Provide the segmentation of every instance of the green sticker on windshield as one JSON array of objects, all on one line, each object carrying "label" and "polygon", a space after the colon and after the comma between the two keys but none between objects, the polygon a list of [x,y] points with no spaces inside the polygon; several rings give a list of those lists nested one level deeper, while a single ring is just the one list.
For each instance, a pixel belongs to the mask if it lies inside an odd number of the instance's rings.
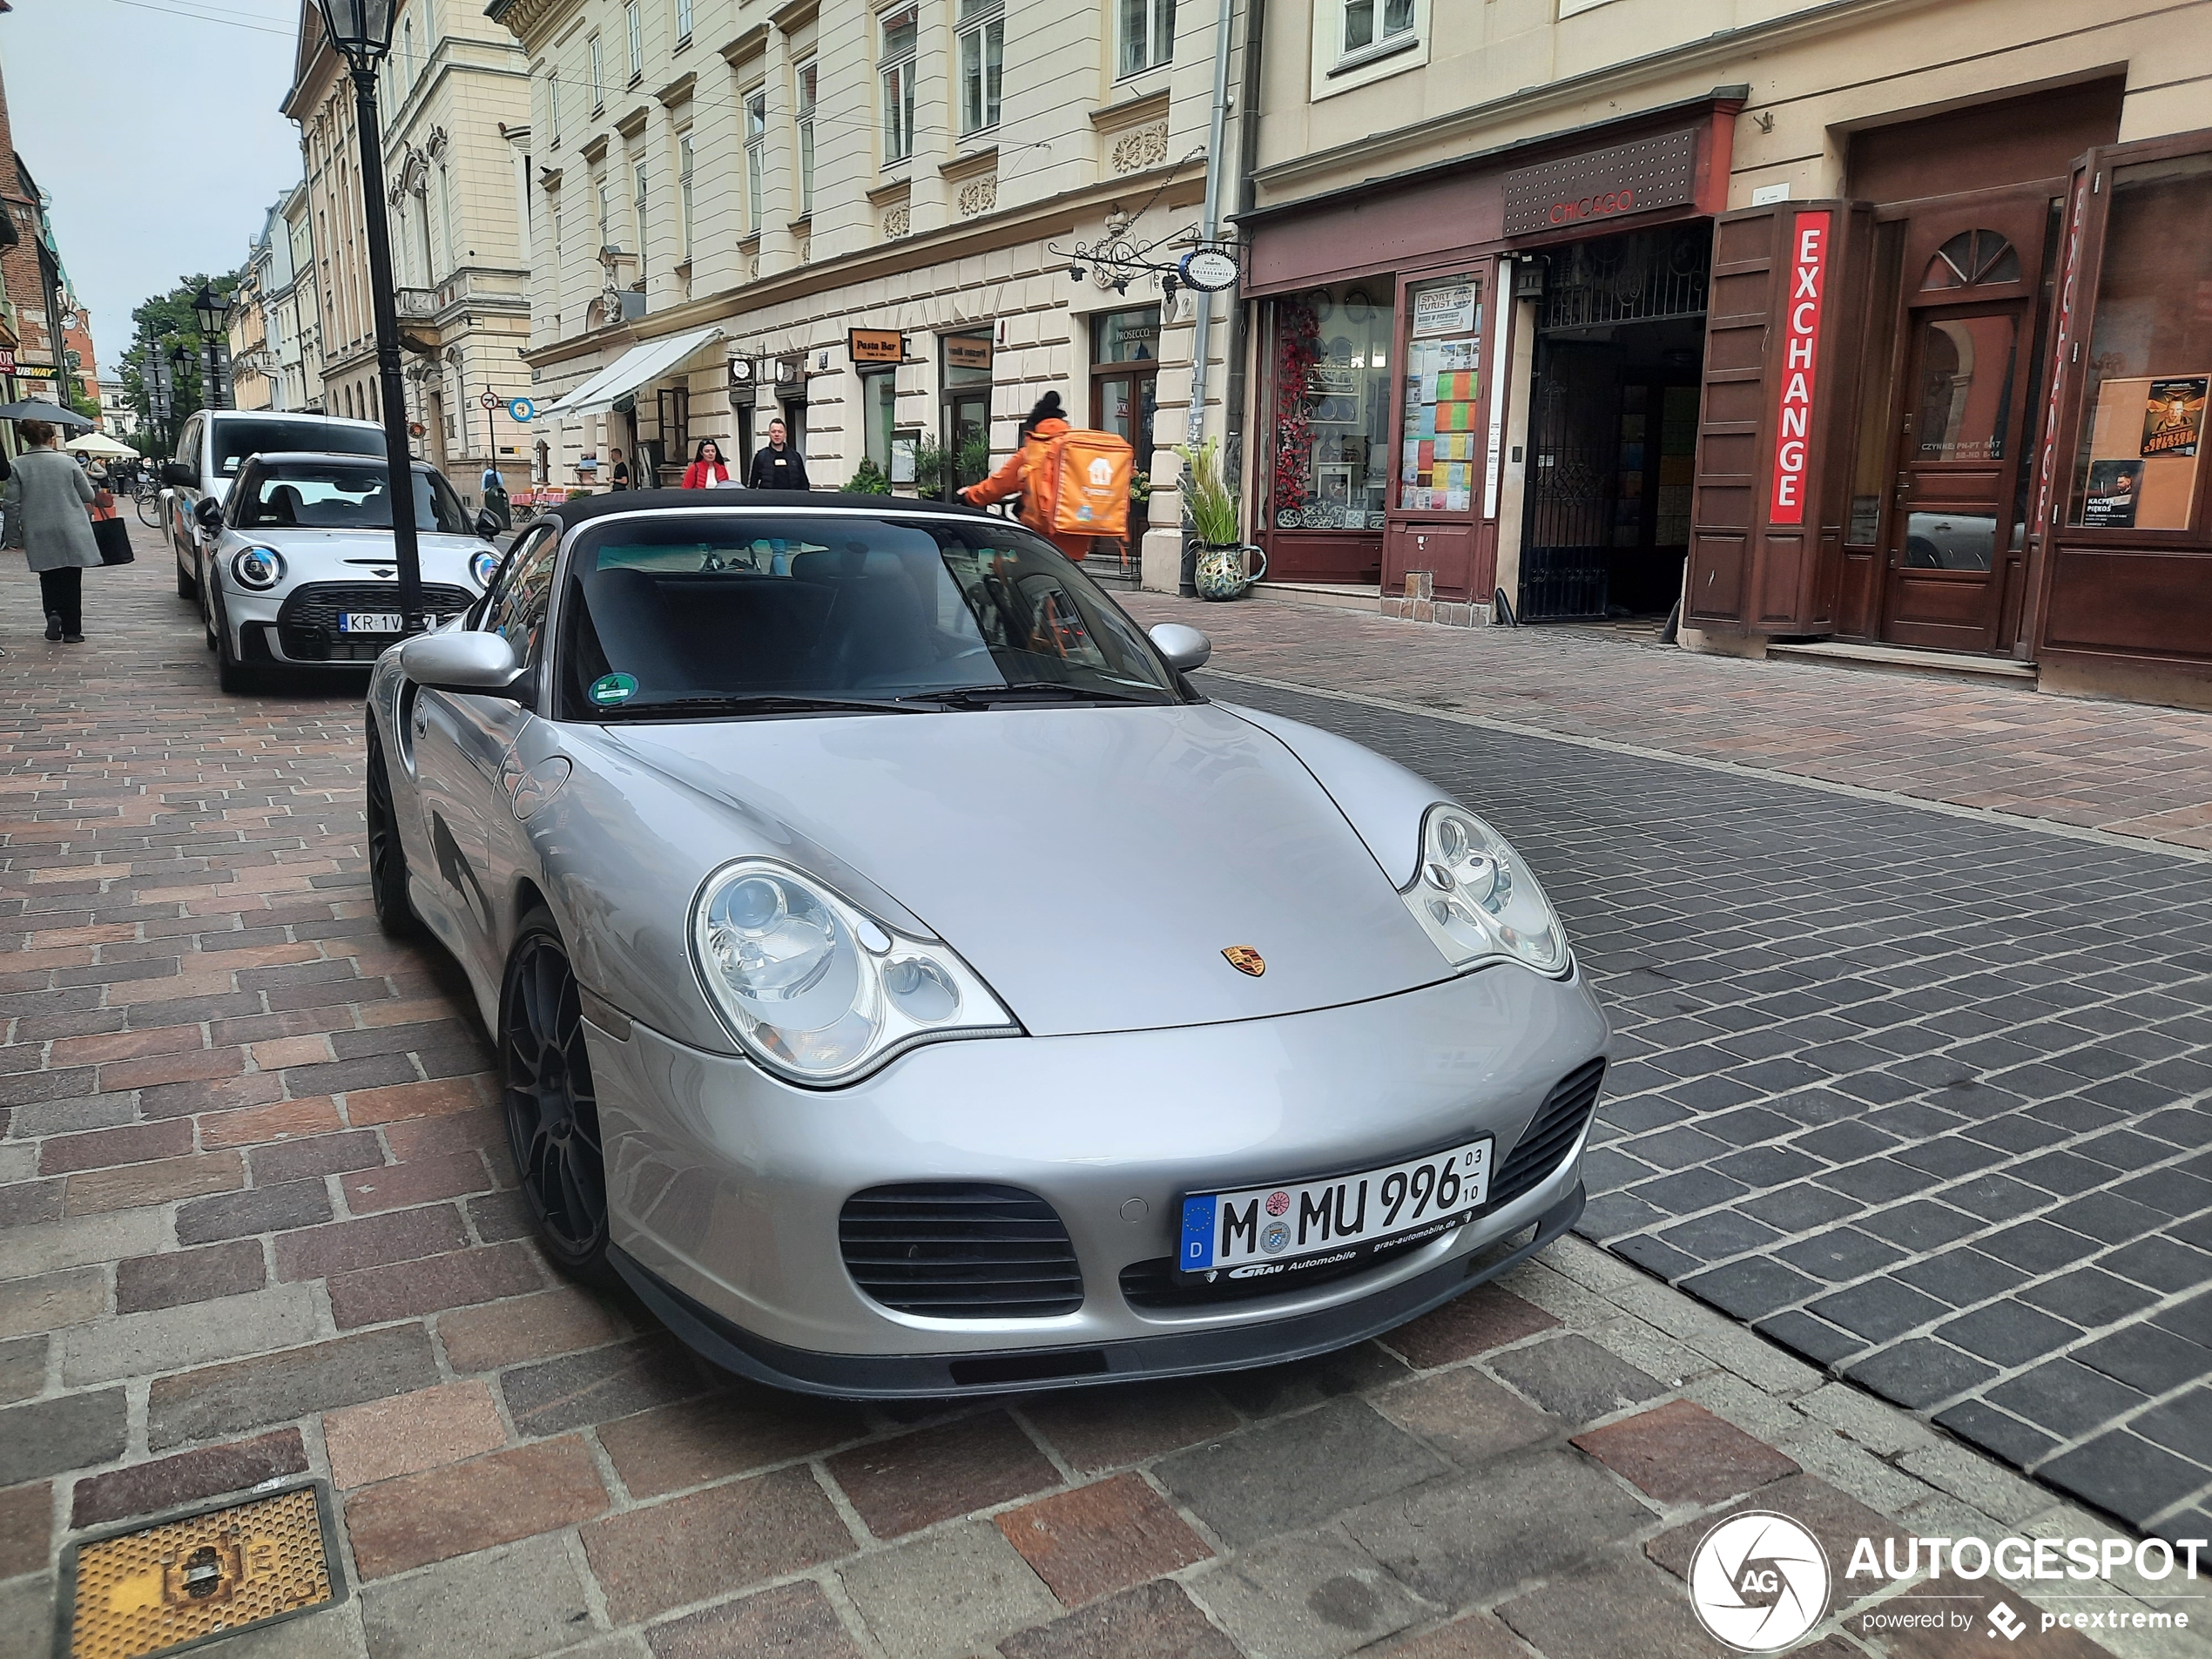
[{"label": "green sticker on windshield", "polygon": [[617,672],[604,676],[594,682],[588,689],[587,695],[593,704],[602,706],[611,706],[624,703],[635,694],[638,688],[638,681],[630,674]]}]

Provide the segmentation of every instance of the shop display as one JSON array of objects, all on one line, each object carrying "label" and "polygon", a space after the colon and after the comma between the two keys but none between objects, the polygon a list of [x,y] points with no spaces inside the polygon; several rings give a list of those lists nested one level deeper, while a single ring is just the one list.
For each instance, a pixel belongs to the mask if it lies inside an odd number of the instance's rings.
[{"label": "shop display", "polygon": [[2072,523],[2083,529],[2179,530],[2188,529],[2195,492],[2206,398],[2212,374],[2108,378],[2096,387],[2087,434],[2086,457]]},{"label": "shop display", "polygon": [[1278,529],[1367,529],[1379,528],[1386,491],[1388,333],[1393,320],[1386,287],[1379,299],[1363,287],[1345,293],[1324,288],[1274,303],[1275,435],[1269,518]]},{"label": "shop display", "polygon": [[1472,509],[1478,465],[1476,415],[1481,389],[1480,282],[1469,277],[1455,277],[1417,287],[1413,293],[1412,337],[1404,385],[1399,506],[1402,510],[1462,512]]}]

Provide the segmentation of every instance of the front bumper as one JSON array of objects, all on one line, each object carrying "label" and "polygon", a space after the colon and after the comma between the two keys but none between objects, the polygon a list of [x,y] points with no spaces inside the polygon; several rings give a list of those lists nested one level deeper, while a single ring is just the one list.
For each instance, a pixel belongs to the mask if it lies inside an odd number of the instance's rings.
[{"label": "front bumper", "polygon": [[[624,1038],[587,1025],[607,1163],[615,1264],[641,1296],[691,1345],[732,1370],[799,1390],[849,1395],[948,1393],[1194,1372],[1276,1361],[1342,1345],[1398,1324],[1492,1275],[1570,1224],[1580,1208],[1581,1135],[1535,1184],[1453,1231],[1359,1274],[1277,1293],[1186,1306],[1136,1305],[1123,1293],[1122,1270],[1175,1254],[1181,1196],[1383,1164],[1488,1131],[1504,1160],[1549,1090],[1604,1050],[1608,1028],[1580,974],[1561,982],[1506,965],[1365,1004],[1265,1020],[1106,1035],[952,1042],[915,1050],[852,1089],[816,1092],[785,1085],[740,1057],[703,1053],[634,1023]],[[991,1182],[1038,1195],[1059,1214],[1082,1273],[1082,1305],[1051,1317],[951,1318],[896,1312],[861,1292],[840,1251],[839,1212],[863,1188],[915,1182]]]}]

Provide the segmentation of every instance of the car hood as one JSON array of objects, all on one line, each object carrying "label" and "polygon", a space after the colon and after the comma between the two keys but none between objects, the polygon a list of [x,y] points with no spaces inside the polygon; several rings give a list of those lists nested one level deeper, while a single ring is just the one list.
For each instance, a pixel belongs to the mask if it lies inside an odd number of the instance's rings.
[{"label": "car hood", "polygon": [[[1449,977],[1450,971],[1341,812],[1283,741],[1221,709],[1204,705],[1141,708],[1025,710],[609,727],[607,739],[676,782],[742,808],[749,841],[765,816],[867,877],[963,954],[1036,1036],[1191,1025],[1285,1015],[1387,995]],[[1223,953],[1247,946],[1265,961],[1259,977],[1238,971]]]},{"label": "car hood", "polygon": [[[239,540],[274,547],[287,556],[327,560],[367,560],[395,566],[395,537],[390,530],[362,529],[281,529],[265,527],[232,530]],[[478,537],[433,533],[418,534],[418,555],[427,566],[434,559],[442,565],[458,561],[465,569],[468,559],[476,552],[496,549]]]}]

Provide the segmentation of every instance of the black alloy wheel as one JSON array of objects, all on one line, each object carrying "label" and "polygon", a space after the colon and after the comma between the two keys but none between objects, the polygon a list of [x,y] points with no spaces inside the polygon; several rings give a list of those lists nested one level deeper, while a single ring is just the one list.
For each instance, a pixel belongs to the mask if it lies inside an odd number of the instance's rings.
[{"label": "black alloy wheel", "polygon": [[607,1260],[608,1215],[600,1128],[583,1025],[580,994],[552,917],[541,909],[526,917],[509,964],[501,999],[500,1051],[504,1113],[516,1166],[543,1248],[561,1271],[586,1283],[611,1287],[617,1280]]},{"label": "black alloy wheel", "polygon": [[373,713],[368,722],[368,759],[366,796],[367,841],[372,902],[381,931],[393,939],[413,939],[422,931],[409,895],[408,860],[401,837],[382,746]]}]

